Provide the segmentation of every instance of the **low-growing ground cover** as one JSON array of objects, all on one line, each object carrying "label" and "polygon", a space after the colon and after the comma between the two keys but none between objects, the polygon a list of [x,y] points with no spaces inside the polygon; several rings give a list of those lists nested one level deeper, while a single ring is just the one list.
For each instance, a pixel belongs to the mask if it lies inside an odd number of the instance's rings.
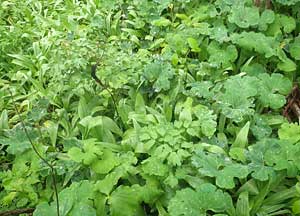
[{"label": "low-growing ground cover", "polygon": [[142,215],[183,216],[217,215],[244,216],[300,215],[300,137],[298,92],[300,52],[300,0],[255,1],[249,0],[88,0],[84,1],[70,0],[22,0],[0,1],[0,215],[11,215],[19,211],[33,212],[33,216],[96,216],[138,216]]}]

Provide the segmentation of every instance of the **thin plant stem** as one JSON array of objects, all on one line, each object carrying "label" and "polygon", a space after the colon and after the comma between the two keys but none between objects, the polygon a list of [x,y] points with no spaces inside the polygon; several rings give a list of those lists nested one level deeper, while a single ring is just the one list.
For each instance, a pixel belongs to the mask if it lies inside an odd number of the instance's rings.
[{"label": "thin plant stem", "polygon": [[97,67],[99,63],[97,62],[96,64],[92,65],[91,71],[91,75],[92,77],[96,82],[98,84],[109,93],[113,102],[116,113],[118,117],[119,119],[120,117],[116,101],[112,92],[108,87],[108,86],[103,83],[102,82],[97,76],[96,73]]},{"label": "thin plant stem", "polygon": [[16,103],[14,100],[13,95],[10,89],[8,89],[11,96],[12,102],[15,110],[18,116],[21,123],[21,125],[24,131],[26,136],[30,143],[32,147],[32,148],[37,156],[50,168],[53,184],[54,191],[56,199],[56,202],[57,216],[60,216],[59,209],[59,205],[58,192],[57,188],[55,174],[56,176],[55,168],[41,155],[36,147],[33,143],[32,139],[30,138],[29,134],[22,117],[21,116],[21,115],[17,108]]}]

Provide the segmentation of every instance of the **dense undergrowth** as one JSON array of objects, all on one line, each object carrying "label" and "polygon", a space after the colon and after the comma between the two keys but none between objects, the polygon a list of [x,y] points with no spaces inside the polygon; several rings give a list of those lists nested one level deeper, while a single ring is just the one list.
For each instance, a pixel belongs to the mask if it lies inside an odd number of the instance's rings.
[{"label": "dense undergrowth", "polygon": [[[59,215],[81,216],[108,215],[115,216],[166,215],[175,216],[226,215],[233,216],[296,215],[300,213],[300,126],[296,123],[289,123],[282,114],[287,96],[298,79],[300,52],[300,0],[273,0],[271,9],[266,9],[262,0],[261,7],[256,7],[251,0],[152,0],[93,0],[80,1],[47,0],[39,1],[29,0],[19,1],[1,1],[0,16],[0,212],[31,207],[35,209],[33,216],[47,216],[58,215],[51,166],[55,169],[56,188],[59,193]],[[91,77],[91,67],[97,63],[96,75],[100,80],[99,84]],[[38,157],[28,138],[46,161]],[[25,132],[20,120],[23,119],[29,138]]]}]

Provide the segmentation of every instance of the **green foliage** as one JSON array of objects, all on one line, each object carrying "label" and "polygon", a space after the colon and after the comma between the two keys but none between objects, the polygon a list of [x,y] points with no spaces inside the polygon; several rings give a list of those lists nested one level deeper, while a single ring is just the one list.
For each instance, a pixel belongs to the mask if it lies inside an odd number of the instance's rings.
[{"label": "green foliage", "polygon": [[[195,190],[189,188],[177,191],[175,196],[171,199],[168,208],[170,212],[170,215],[174,216],[179,215],[189,215],[193,216],[200,215],[207,216],[206,211],[211,210],[215,212],[224,212],[232,206],[232,202],[230,196],[226,193],[224,193],[213,185],[208,183],[204,183]],[[193,197],[193,199],[190,198]]]},{"label": "green foliage", "polygon": [[[300,55],[299,0],[273,0],[271,9],[255,7],[252,0],[217,0],[213,1],[197,0],[139,0],[127,1],[121,0],[73,1],[47,0],[36,1],[27,0],[23,1],[2,1],[0,9],[0,205],[1,211],[32,207],[36,216],[56,216],[56,202],[51,171],[45,162],[41,160],[32,148],[32,143],[37,150],[55,169],[56,184],[59,195],[60,215],[114,216],[167,215],[173,216],[224,215],[234,216],[299,215],[300,129],[299,123],[289,123],[282,115],[287,98],[298,78]],[[95,73],[100,80],[99,86],[91,76],[91,66],[98,65]],[[24,121],[26,133],[20,121],[20,116]]]}]

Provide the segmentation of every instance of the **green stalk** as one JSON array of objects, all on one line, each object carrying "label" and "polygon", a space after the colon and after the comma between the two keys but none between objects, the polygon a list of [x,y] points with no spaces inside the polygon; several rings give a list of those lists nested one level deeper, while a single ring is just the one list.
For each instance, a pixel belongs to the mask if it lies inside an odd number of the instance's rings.
[{"label": "green stalk", "polygon": [[260,114],[263,112],[264,107],[262,103],[260,102],[258,102],[256,106],[256,112]]},{"label": "green stalk", "polygon": [[218,128],[219,133],[223,133],[225,126],[226,120],[226,116],[221,113],[220,114]]}]

